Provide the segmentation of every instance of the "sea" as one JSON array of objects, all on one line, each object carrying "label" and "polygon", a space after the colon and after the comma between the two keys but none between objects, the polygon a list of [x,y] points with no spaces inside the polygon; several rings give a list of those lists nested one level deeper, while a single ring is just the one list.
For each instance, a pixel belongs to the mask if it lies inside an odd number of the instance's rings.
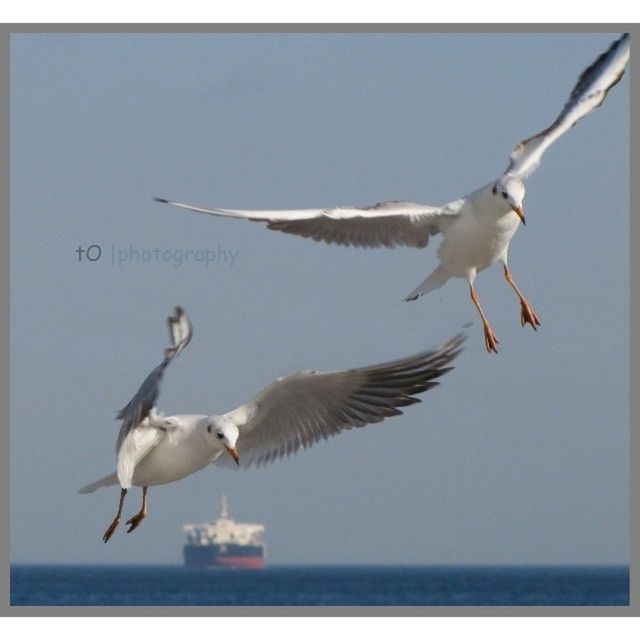
[{"label": "sea", "polygon": [[395,607],[462,606],[623,607],[629,605],[629,569],[625,566],[562,567],[392,566],[274,566],[259,570],[243,569],[189,569],[179,566],[103,566],[15,565],[11,567],[10,606],[68,607],[138,606],[311,607],[356,606]]}]

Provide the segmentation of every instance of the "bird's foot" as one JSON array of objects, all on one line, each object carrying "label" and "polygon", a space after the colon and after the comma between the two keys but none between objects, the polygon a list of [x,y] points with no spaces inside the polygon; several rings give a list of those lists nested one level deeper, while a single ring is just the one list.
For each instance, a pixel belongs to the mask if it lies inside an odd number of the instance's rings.
[{"label": "bird's foot", "polygon": [[497,338],[490,325],[486,324],[484,326],[484,332],[485,344],[486,348],[489,353],[493,352],[497,354],[498,353],[497,348],[499,341]]},{"label": "bird's foot", "polygon": [[526,300],[521,300],[521,325],[524,327],[526,323],[531,325],[533,329],[537,331],[537,326],[541,326],[538,318],[533,310]]},{"label": "bird's foot", "polygon": [[125,523],[130,526],[126,533],[130,533],[139,526],[139,525],[146,516],[146,512],[141,511],[131,518]]},{"label": "bird's foot", "polygon": [[108,542],[120,523],[121,518],[117,516],[113,521],[105,533],[102,538],[104,543]]}]

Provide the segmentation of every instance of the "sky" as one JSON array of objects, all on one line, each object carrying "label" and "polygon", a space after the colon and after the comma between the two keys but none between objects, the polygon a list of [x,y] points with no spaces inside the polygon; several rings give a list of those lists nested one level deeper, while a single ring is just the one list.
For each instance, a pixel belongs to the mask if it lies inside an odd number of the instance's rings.
[{"label": "sky", "polygon": [[[270,564],[524,564],[623,563],[628,562],[629,390],[629,90],[627,74],[602,106],[553,145],[527,183],[527,223],[511,241],[510,269],[542,322],[538,331],[520,327],[520,308],[498,265],[480,274],[475,284],[499,340],[499,355],[488,355],[465,281],[455,280],[413,304],[401,301],[436,265],[437,237],[424,249],[367,250],[332,246],[266,230],[262,225],[200,216],[153,203],[153,195],[209,206],[276,209],[374,203],[393,198],[442,205],[492,180],[505,169],[514,144],[552,123],[582,70],[617,38],[617,34],[13,34],[11,56],[11,562],[179,564],[182,560],[183,524],[214,520],[224,493],[236,521],[264,523]],[[258,469],[207,468],[177,483],[150,489],[149,518],[130,536],[121,528],[106,546],[100,538],[117,511],[117,486],[80,496],[77,489],[114,469],[118,412],[161,358],[167,343],[166,318],[176,304],[186,308],[195,336],[164,377],[158,408],[170,413],[222,413],[241,405],[275,378],[302,369],[333,370],[383,362],[436,346],[470,322],[468,346],[442,384],[394,419],[345,433],[285,460]],[[129,493],[125,518],[139,509],[140,490]]]}]

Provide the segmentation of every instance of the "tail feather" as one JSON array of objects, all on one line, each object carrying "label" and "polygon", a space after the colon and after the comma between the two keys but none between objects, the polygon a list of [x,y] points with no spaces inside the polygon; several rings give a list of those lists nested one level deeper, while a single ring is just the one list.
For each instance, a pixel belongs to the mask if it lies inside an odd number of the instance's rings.
[{"label": "tail feather", "polygon": [[79,489],[78,493],[83,494],[91,493],[100,488],[106,486],[110,486],[118,484],[118,479],[116,473],[113,473],[100,479]]},{"label": "tail feather", "polygon": [[443,285],[450,279],[451,276],[440,264],[428,277],[405,298],[404,301],[411,301],[415,300],[419,297],[441,287]]}]

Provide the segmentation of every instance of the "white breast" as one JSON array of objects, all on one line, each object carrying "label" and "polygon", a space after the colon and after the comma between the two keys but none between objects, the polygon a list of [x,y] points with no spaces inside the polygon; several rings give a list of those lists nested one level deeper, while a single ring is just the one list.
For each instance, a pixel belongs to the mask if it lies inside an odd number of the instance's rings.
[{"label": "white breast", "polygon": [[446,230],[442,243],[438,251],[438,255],[442,263],[451,275],[463,278],[468,278],[470,274],[481,271],[497,261],[506,253],[509,243],[520,223],[518,216],[512,211],[500,212],[475,209],[473,211],[463,212],[457,221]]},{"label": "white breast", "polygon": [[132,483],[136,486],[150,486],[168,483],[181,479],[203,468],[215,460],[222,452],[216,441],[207,433],[205,424],[187,424],[167,431],[165,437],[139,462],[134,471]]}]

